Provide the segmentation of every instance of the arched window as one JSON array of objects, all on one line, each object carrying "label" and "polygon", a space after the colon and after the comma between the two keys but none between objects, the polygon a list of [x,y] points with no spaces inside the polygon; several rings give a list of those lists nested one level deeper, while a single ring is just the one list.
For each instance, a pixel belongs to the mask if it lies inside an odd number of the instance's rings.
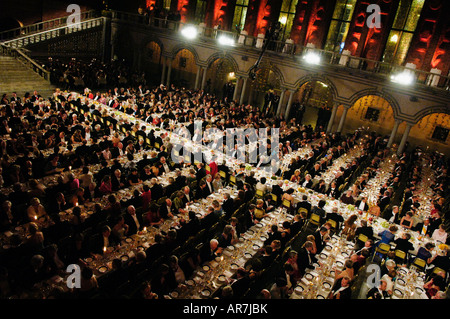
[{"label": "arched window", "polygon": [[382,60],[385,62],[401,65],[404,61],[419,20],[419,19],[425,0],[401,0],[397,11],[396,16],[387,41]]},{"label": "arched window", "polygon": [[233,19],[233,27],[235,30],[239,30],[239,33],[244,28],[247,11],[249,0],[237,0],[236,2],[234,14]]},{"label": "arched window", "polygon": [[278,39],[278,40],[282,41],[289,38],[292,27],[298,1],[299,0],[283,0],[278,21],[280,22],[282,26],[282,30]]},{"label": "arched window", "polygon": [[205,22],[206,10],[207,1],[205,0],[198,0],[196,1],[195,14],[195,21],[197,24]]},{"label": "arched window", "polygon": [[345,42],[352,18],[356,2],[356,0],[337,0],[326,41],[325,50],[337,52],[341,52],[344,46]]}]

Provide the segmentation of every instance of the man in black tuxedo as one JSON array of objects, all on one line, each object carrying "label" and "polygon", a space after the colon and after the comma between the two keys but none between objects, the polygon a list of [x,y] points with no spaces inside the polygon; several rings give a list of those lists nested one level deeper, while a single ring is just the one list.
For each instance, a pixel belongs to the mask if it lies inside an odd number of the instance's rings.
[{"label": "man in black tuxedo", "polygon": [[385,208],[389,205],[390,201],[389,191],[385,191],[383,196],[380,198],[378,206],[380,207],[380,211],[383,212]]},{"label": "man in black tuxedo", "polygon": [[318,202],[317,206],[312,207],[308,216],[309,219],[313,213],[319,215],[320,217],[321,222],[323,222],[326,216],[326,213],[323,207],[326,205],[326,201],[322,199]]},{"label": "man in black tuxedo", "polygon": [[127,214],[124,215],[125,223],[129,226],[128,231],[128,235],[132,235],[137,233],[142,227],[143,223],[142,216],[137,216],[135,207],[133,205],[129,205],[127,208]]},{"label": "man in black tuxedo", "polygon": [[366,198],[365,196],[360,199],[358,199],[355,203],[355,208],[357,209],[366,212],[367,210],[368,212],[369,206],[367,203],[367,196]]},{"label": "man in black tuxedo", "polygon": [[303,195],[302,197],[302,201],[299,201],[297,204],[297,208],[296,206],[297,212],[299,208],[305,208],[307,210],[308,214],[311,212],[312,205],[311,204],[308,200],[308,196],[307,195]]},{"label": "man in black tuxedo", "polygon": [[111,236],[111,230],[109,226],[105,225],[106,226],[103,226],[100,233],[93,236],[90,241],[91,245],[90,252],[94,254],[100,254],[100,255],[104,254],[104,248],[113,247],[118,244],[117,243],[114,237],[115,236]]},{"label": "man in black tuxedo", "polygon": [[332,212],[327,214],[326,217],[327,220],[332,220],[336,222],[336,230],[340,230],[341,226],[344,221],[343,215],[339,214],[338,209],[337,207],[333,207]]},{"label": "man in black tuxedo", "polygon": [[273,185],[272,188],[272,194],[276,195],[277,197],[277,199],[276,202],[278,206],[281,202],[281,198],[284,192],[281,186],[284,183],[281,181],[279,181],[278,184]]},{"label": "man in black tuxedo", "polygon": [[301,186],[307,188],[311,188],[313,184],[312,177],[310,174],[306,174],[305,177],[300,183]]},{"label": "man in black tuxedo", "polygon": [[176,169],[176,174],[175,183],[177,187],[177,189],[180,189],[187,185],[187,180],[186,176],[182,175],[182,173],[180,169]]},{"label": "man in black tuxedo", "polygon": [[335,180],[330,183],[330,187],[327,189],[326,194],[328,196],[332,198],[336,199],[340,198],[341,192],[340,194],[339,188]]},{"label": "man in black tuxedo", "polygon": [[203,199],[210,195],[210,193],[207,187],[206,182],[205,180],[200,180],[200,181],[195,192],[195,199],[198,200]]},{"label": "man in black tuxedo", "polygon": [[350,278],[346,276],[340,278],[334,283],[333,287],[330,292],[328,299],[351,299],[351,297]]},{"label": "man in black tuxedo", "polygon": [[315,238],[317,253],[318,254],[322,251],[326,244],[327,239],[328,235],[328,230],[326,227],[322,226],[313,234]]},{"label": "man in black tuxedo", "polygon": [[213,193],[214,193],[213,180],[212,175],[208,174],[205,179],[206,185],[206,187],[208,194],[207,196]]},{"label": "man in black tuxedo", "polygon": [[225,214],[229,219],[234,212],[234,201],[231,197],[229,193],[225,193],[224,196],[224,200],[222,204],[222,209],[225,213]]},{"label": "man in black tuxedo", "polygon": [[152,178],[151,181],[151,188],[152,200],[157,201],[164,195],[164,190],[162,186],[158,183],[156,178]]},{"label": "man in black tuxedo", "polygon": [[186,206],[189,203],[194,201],[194,196],[189,186],[185,186],[184,188],[183,186],[183,191],[184,195],[182,199],[183,202]]},{"label": "man in black tuxedo", "polygon": [[173,177],[169,177],[168,182],[169,180],[169,186],[168,184],[165,188],[164,195],[170,198],[178,189],[176,184],[175,183],[175,179]]},{"label": "man in black tuxedo", "polygon": [[163,170],[161,171],[166,173],[166,174],[173,170],[173,168],[171,164],[167,161],[166,160],[165,156],[161,157],[159,161],[161,165],[160,168],[161,169]]},{"label": "man in black tuxedo", "polygon": [[313,243],[309,241],[306,241],[303,247],[299,250],[297,258],[298,269],[301,276],[304,276],[305,273],[307,268],[310,269],[314,269],[313,263],[317,262],[315,258],[312,254],[313,247]]},{"label": "man in black tuxedo", "polygon": [[171,199],[167,198],[164,203],[160,206],[159,213],[160,211],[160,215],[163,219],[167,219],[172,217],[177,213],[175,207],[172,202]]},{"label": "man in black tuxedo", "polygon": [[198,182],[203,179],[206,175],[206,170],[203,163],[198,163],[197,166],[196,178]]}]

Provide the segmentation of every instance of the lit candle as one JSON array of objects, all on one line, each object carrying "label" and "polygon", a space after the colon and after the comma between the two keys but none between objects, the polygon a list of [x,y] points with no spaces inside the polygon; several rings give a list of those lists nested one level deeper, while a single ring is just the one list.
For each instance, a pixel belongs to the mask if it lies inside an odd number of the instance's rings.
[{"label": "lit candle", "polygon": [[144,234],[145,233],[147,232],[147,228],[145,226],[143,229]]},{"label": "lit candle", "polygon": [[104,246],[103,251],[105,253],[107,248],[105,247],[107,246]]},{"label": "lit candle", "polygon": [[37,214],[36,216],[35,214],[34,219],[37,220],[38,218]]}]

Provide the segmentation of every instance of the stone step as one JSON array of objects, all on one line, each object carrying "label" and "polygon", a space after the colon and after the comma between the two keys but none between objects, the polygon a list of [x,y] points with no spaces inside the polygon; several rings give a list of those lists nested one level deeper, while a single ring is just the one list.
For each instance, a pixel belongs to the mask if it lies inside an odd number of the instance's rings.
[{"label": "stone step", "polygon": [[0,93],[2,94],[7,93],[9,96],[12,92],[16,92],[21,98],[27,92],[31,93],[36,90],[42,96],[46,98],[52,95],[56,87],[51,84],[21,62],[11,57],[5,56],[0,56]]}]

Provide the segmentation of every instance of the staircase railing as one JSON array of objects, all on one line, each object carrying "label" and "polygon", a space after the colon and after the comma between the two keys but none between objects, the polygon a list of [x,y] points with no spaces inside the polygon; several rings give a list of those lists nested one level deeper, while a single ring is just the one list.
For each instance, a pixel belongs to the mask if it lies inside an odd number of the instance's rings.
[{"label": "staircase railing", "polygon": [[0,51],[1,55],[13,57],[21,62],[36,73],[49,82],[50,82],[50,71],[45,70],[45,69],[29,57],[19,49],[15,48],[9,47],[1,43],[0,44]]},{"label": "staircase railing", "polygon": [[[30,35],[41,32],[54,29],[60,27],[67,26],[67,20],[69,16],[67,16],[58,18],[37,23],[1,32],[0,33],[0,41],[3,41],[24,36]],[[80,22],[87,20],[95,18],[99,16],[95,9],[90,11],[80,13]]]},{"label": "staircase railing", "polygon": [[59,37],[65,35],[70,34],[75,32],[89,29],[103,25],[104,18],[102,17],[92,19],[83,21],[76,25],[70,26],[66,25],[48,30],[30,34],[2,42],[4,44],[8,46],[19,48],[24,46]]}]

